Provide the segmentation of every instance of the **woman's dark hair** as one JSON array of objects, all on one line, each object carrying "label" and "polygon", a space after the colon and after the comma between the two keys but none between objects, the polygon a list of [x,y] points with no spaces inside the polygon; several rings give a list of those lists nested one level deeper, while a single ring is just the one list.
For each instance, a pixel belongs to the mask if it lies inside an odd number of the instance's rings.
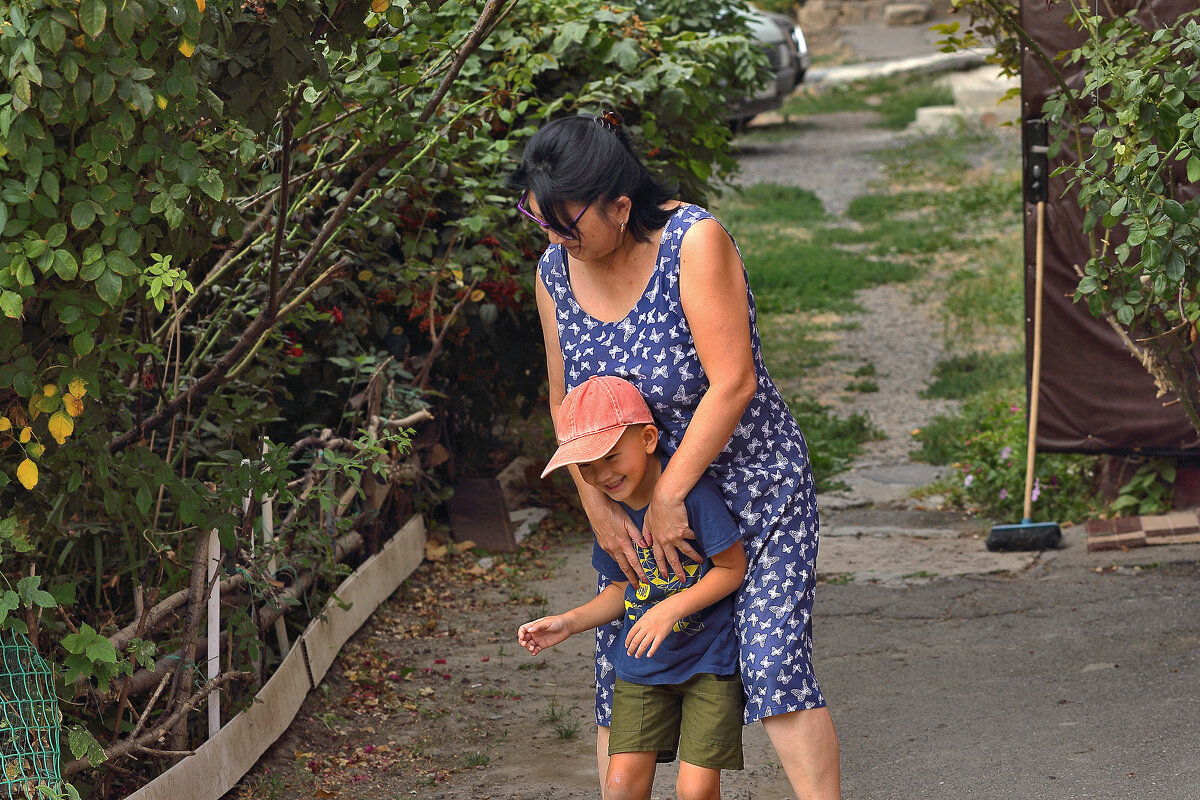
[{"label": "woman's dark hair", "polygon": [[664,227],[673,212],[659,207],[675,195],[677,188],[656,179],[637,156],[627,133],[620,127],[620,117],[610,113],[602,117],[584,114],[557,119],[542,126],[527,143],[519,168],[507,180],[511,189],[527,192],[536,198],[543,219],[554,230],[575,233],[571,215],[566,212],[565,204],[570,201],[592,203],[598,200],[609,202],[622,195],[630,197],[632,204],[627,230],[637,241],[648,242],[651,233]]}]

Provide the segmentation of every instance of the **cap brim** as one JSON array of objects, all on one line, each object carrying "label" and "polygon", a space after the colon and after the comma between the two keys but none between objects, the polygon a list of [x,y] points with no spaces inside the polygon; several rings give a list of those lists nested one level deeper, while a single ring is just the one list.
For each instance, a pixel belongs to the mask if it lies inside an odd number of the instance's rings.
[{"label": "cap brim", "polygon": [[597,460],[611,451],[623,434],[627,426],[622,425],[579,437],[560,446],[543,471],[540,477],[545,478],[550,472],[567,465]]}]

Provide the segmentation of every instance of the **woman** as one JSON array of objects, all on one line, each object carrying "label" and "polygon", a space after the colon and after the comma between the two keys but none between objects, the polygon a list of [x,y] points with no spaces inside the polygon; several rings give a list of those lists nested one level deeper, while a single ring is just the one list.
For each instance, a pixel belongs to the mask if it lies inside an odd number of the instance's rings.
[{"label": "woman", "polygon": [[[811,618],[818,533],[814,488],[803,436],[762,364],[753,300],[736,244],[706,210],[672,199],[673,191],[652,177],[633,150],[617,115],[568,117],[546,124],[530,141],[510,184],[522,192],[519,209],[544,229],[550,243],[540,260],[536,296],[547,353],[551,411],[555,416],[566,392],[593,375],[616,375],[633,382],[647,399],[662,433],[661,444],[672,456],[648,509],[642,531],[634,530],[623,512],[571,468],[585,511],[601,546],[615,558],[632,581],[639,578],[631,542],[652,546],[660,568],[681,571],[678,552],[694,557],[683,498],[706,470],[720,481],[725,501],[739,522],[750,567],[736,600],[747,724],[761,719],[800,800],[840,798],[837,735],[811,666]],[[617,627],[597,631],[597,752],[601,775],[606,774],[608,721],[613,675],[608,654],[615,644]]]}]

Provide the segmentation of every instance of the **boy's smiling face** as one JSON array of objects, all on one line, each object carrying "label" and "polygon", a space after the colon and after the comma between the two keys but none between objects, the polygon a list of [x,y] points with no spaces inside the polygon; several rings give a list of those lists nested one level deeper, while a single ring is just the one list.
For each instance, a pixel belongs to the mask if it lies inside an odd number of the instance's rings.
[{"label": "boy's smiling face", "polygon": [[661,467],[655,454],[658,441],[658,430],[652,425],[632,425],[627,428],[612,449],[603,457],[594,461],[582,462],[577,465],[584,480],[606,493],[609,497],[634,509],[639,509],[649,504]]}]

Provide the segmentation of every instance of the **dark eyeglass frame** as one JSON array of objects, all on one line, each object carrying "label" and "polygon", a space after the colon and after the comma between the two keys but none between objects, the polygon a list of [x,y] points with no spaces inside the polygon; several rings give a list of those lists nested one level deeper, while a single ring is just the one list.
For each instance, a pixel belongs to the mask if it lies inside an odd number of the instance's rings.
[{"label": "dark eyeglass frame", "polygon": [[[575,240],[578,238],[573,233],[560,231],[550,224],[539,218],[529,211],[527,205],[528,201],[529,191],[525,190],[519,199],[517,205],[518,210],[546,231],[552,232],[561,237],[568,240]],[[590,207],[591,203],[587,203],[584,207],[576,216],[570,224],[573,229],[583,215]]]}]

